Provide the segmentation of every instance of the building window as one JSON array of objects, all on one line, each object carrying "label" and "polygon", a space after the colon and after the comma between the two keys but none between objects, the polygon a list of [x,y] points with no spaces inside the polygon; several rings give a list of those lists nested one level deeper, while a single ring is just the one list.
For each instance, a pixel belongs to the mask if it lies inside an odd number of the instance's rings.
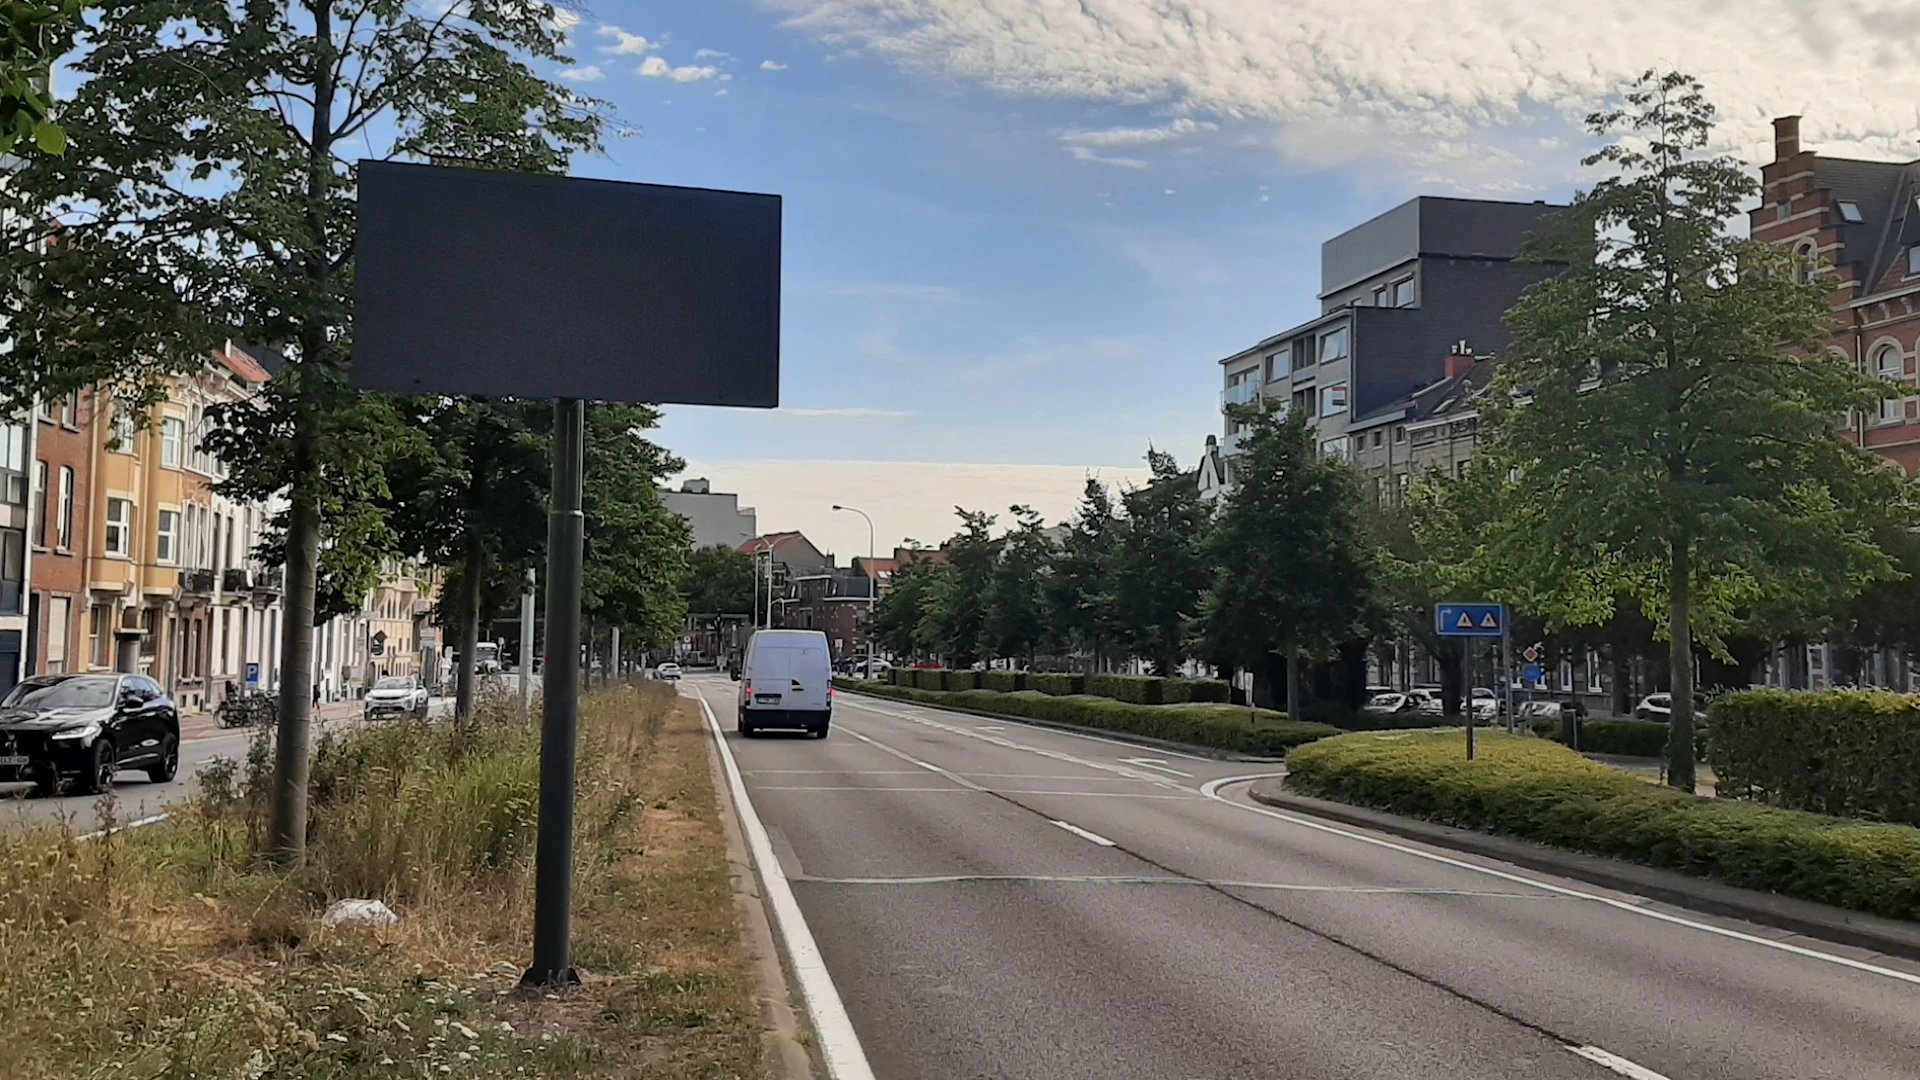
[{"label": "building window", "polygon": [[96,605],[91,608],[89,622],[89,635],[90,663],[98,668],[108,665],[108,650],[111,644],[107,628],[109,608],[105,605]]},{"label": "building window", "polygon": [[1405,427],[1396,427],[1394,430],[1394,442],[1405,442],[1407,435]]},{"label": "building window", "polygon": [[55,418],[55,403],[51,398],[41,397],[37,403],[36,412],[39,418],[51,421]]},{"label": "building window", "polygon": [[1371,445],[1376,448],[1383,446],[1384,436],[1382,431],[1376,429],[1371,436]]},{"label": "building window", "polygon": [[1836,203],[1836,208],[1842,220],[1849,223],[1860,223],[1864,221],[1862,212],[1857,202],[1847,201],[1840,201]]},{"label": "building window", "polygon": [[1467,476],[1469,468],[1469,463],[1470,459],[1460,459],[1455,466],[1456,477],[1463,479]]},{"label": "building window", "polygon": [[23,424],[8,423],[0,426],[0,483],[4,483],[4,491],[0,493],[10,505],[27,506],[29,485],[26,471],[26,447],[28,430]]},{"label": "building window", "polygon": [[1399,503],[1404,506],[1411,481],[1411,472],[1397,474],[1396,478]]},{"label": "building window", "polygon": [[[1896,382],[1904,382],[1904,359],[1900,348],[1893,344],[1886,344],[1876,350],[1874,356],[1874,371],[1880,378]],[[1884,423],[1898,422],[1904,418],[1904,401],[1902,396],[1882,400],[1879,404],[1879,422]]]},{"label": "building window", "polygon": [[1389,306],[1391,293],[1388,286],[1379,286],[1373,292],[1373,305],[1377,307],[1384,307]]},{"label": "building window", "polygon": [[61,550],[67,550],[71,548],[75,475],[71,466],[62,466],[59,475],[58,507],[56,517],[56,547]]},{"label": "building window", "polygon": [[184,422],[177,417],[167,416],[162,419],[161,428],[161,462],[164,467],[179,468],[182,462],[182,447],[184,439]]},{"label": "building window", "polygon": [[1290,358],[1288,352],[1282,351],[1268,356],[1266,360],[1266,378],[1269,382],[1281,379],[1290,374]]},{"label": "building window", "polygon": [[116,403],[112,425],[112,449],[118,452],[129,454],[135,454],[134,440],[135,430],[134,418],[131,409],[123,404]]},{"label": "building window", "polygon": [[1347,437],[1338,437],[1333,439],[1323,440],[1320,444],[1320,451],[1323,458],[1337,460],[1344,460],[1348,454],[1349,443]]},{"label": "building window", "polygon": [[1349,336],[1347,327],[1342,327],[1320,336],[1320,362],[1324,363],[1346,358],[1349,353]]},{"label": "building window", "polygon": [[46,532],[49,466],[45,460],[36,461],[31,497],[31,504],[29,522],[30,538],[35,547],[46,547]]},{"label": "building window", "polygon": [[1795,248],[1794,276],[1797,283],[1806,284],[1813,280],[1817,263],[1816,249],[1812,242],[1804,242]]},{"label": "building window", "polygon": [[1345,411],[1347,407],[1347,383],[1338,383],[1323,388],[1321,392],[1321,401],[1320,416],[1335,416]]},{"label": "building window", "polygon": [[0,530],[0,613],[18,614],[22,613],[23,587],[25,582],[26,536],[24,530],[14,529]]},{"label": "building window", "polygon": [[68,642],[70,630],[71,599],[67,597],[49,597],[46,605],[47,641],[45,653],[45,672],[51,674],[58,674],[67,672]]},{"label": "building window", "polygon": [[108,555],[126,556],[130,555],[130,536],[132,505],[128,499],[108,497],[106,511],[105,548]]},{"label": "building window", "polygon": [[1392,307],[1401,308],[1413,306],[1415,302],[1414,278],[1408,277],[1392,283]]},{"label": "building window", "polygon": [[1908,249],[1908,276],[1920,276],[1920,245],[1916,245]]},{"label": "building window", "polygon": [[77,430],[80,422],[80,391],[77,389],[70,392],[65,399],[64,406],[63,424],[68,428]]},{"label": "building window", "polygon": [[179,512],[174,510],[160,509],[157,515],[158,526],[156,536],[155,561],[164,564],[174,563],[178,559],[180,516]]}]

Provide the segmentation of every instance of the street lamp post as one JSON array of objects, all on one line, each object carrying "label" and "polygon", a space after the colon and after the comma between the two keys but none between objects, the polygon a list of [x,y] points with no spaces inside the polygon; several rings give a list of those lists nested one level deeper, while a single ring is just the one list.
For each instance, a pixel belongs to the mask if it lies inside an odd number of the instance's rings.
[{"label": "street lamp post", "polygon": [[874,644],[874,624],[877,581],[872,564],[874,557],[874,527],[870,516],[865,512],[856,508],[835,504],[830,508],[834,511],[852,512],[858,514],[866,521],[869,532],[869,614],[867,650],[865,665],[865,676],[870,682],[872,675],[872,655]]}]

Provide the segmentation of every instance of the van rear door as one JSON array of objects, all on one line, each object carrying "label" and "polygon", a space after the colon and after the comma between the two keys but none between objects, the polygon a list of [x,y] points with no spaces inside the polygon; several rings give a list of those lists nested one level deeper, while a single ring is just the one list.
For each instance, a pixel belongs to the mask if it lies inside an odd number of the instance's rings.
[{"label": "van rear door", "polygon": [[781,650],[787,667],[788,695],[785,707],[792,710],[825,711],[830,707],[831,669],[830,660],[824,645],[798,641],[793,647]]}]

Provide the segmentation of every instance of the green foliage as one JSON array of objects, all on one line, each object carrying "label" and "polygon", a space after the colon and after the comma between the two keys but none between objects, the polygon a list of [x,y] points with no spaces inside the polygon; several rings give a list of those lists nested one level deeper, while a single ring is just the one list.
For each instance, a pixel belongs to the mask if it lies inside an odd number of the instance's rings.
[{"label": "green foliage", "polygon": [[1163,703],[1162,689],[1166,680],[1159,677],[1103,674],[1095,674],[1087,676],[1084,693],[1137,704],[1157,705]]},{"label": "green foliage", "polygon": [[624,648],[657,648],[671,641],[683,626],[686,607],[680,588],[692,535],[685,520],[666,509],[657,492],[662,479],[684,468],[684,463],[644,436],[659,425],[659,410],[643,406],[592,402],[586,409],[584,512],[585,523],[584,614],[600,624],[622,627]]},{"label": "green foliage", "polygon": [[1890,571],[1873,535],[1881,522],[1908,516],[1909,486],[1874,455],[1834,436],[1835,418],[1875,407],[1888,387],[1827,352],[1832,280],[1813,275],[1774,245],[1731,237],[1724,223],[1742,212],[1757,189],[1745,165],[1729,157],[1704,157],[1716,115],[1691,77],[1648,73],[1627,93],[1624,107],[1588,117],[1593,135],[1618,139],[1587,160],[1613,171],[1527,248],[1529,257],[1566,263],[1566,273],[1529,290],[1508,317],[1514,336],[1497,383],[1482,409],[1485,434],[1470,486],[1479,576],[1508,585],[1527,608],[1574,624],[1606,620],[1620,594],[1632,597],[1668,632],[1675,699],[1670,780],[1685,791],[1693,785],[1691,677],[1694,641],[1716,651],[1743,611],[1765,602],[1804,611],[1834,604]]},{"label": "green foliage", "polygon": [[1009,510],[1016,524],[1001,540],[1001,550],[990,574],[985,603],[982,651],[991,657],[1030,658],[1041,645],[1051,643],[1055,636],[1049,623],[1049,610],[1045,600],[1054,548],[1042,531],[1043,524],[1039,515],[1026,506],[1015,505]]},{"label": "green foliage", "polygon": [[1079,673],[1028,673],[1026,677],[1026,689],[1032,691],[1055,696],[1078,695],[1086,692],[1087,676]]},{"label": "green foliage", "polygon": [[50,119],[51,98],[47,88],[52,64],[70,48],[82,8],[81,0],[0,0],[0,155],[22,152],[29,143],[45,154],[62,155],[66,148],[66,133]]},{"label": "green foliage", "polygon": [[1438,732],[1348,735],[1307,745],[1287,755],[1288,786],[1302,793],[1439,822],[1713,878],[1730,884],[1903,919],[1920,918],[1920,830],[1905,826],[1863,823],[1697,796],[1652,784],[1623,771],[1593,762],[1545,740],[1485,732],[1479,736],[1477,761],[1466,760],[1463,732]]},{"label": "green foliage", "polygon": [[1868,690],[1793,692],[1768,689],[1733,693],[1717,699],[1710,708],[1711,728],[1708,751],[1720,795],[1749,798],[1776,806],[1825,814],[1920,825],[1920,701],[1912,696]]},{"label": "green foliage", "polygon": [[1121,499],[1127,515],[1120,523],[1111,561],[1113,614],[1120,631],[1120,642],[1134,654],[1149,660],[1160,675],[1170,674],[1186,653],[1187,627],[1199,608],[1201,594],[1212,578],[1200,545],[1209,528],[1209,514],[1192,477],[1182,471],[1171,454],[1150,450],[1146,457],[1152,476],[1145,487],[1126,490]]},{"label": "green foliage", "polygon": [[1328,725],[1288,720],[1283,714],[1261,709],[1253,720],[1245,708],[1218,704],[1140,705],[1089,695],[1054,696],[1036,691],[1001,693],[990,691],[936,692],[841,679],[843,689],[938,706],[1099,729],[1248,754],[1276,755],[1307,742],[1338,733]]},{"label": "green foliage", "polygon": [[968,691],[976,689],[978,685],[977,673],[971,670],[945,670],[940,673],[940,688],[949,691]]},{"label": "green foliage", "polygon": [[[1657,758],[1665,757],[1670,735],[1669,723],[1634,719],[1591,719],[1580,722],[1579,749],[1585,753]],[[1554,719],[1547,737],[1558,740],[1561,734],[1559,721]]]},{"label": "green foliage", "polygon": [[1069,524],[1061,549],[1053,556],[1052,574],[1045,581],[1045,596],[1050,622],[1065,645],[1099,657],[1108,654],[1122,638],[1113,574],[1122,528],[1107,487],[1092,476],[1086,480],[1081,506]]},{"label": "green foliage", "polygon": [[943,587],[940,581],[946,571],[945,566],[929,558],[909,559],[894,571],[889,591],[880,599],[876,611],[877,628],[876,633],[882,647],[897,657],[925,657],[920,628],[927,617],[935,597]]},{"label": "green foliage", "polygon": [[695,549],[687,558],[687,571],[682,583],[682,594],[688,611],[693,614],[717,615],[750,613],[754,605],[755,589],[755,559],[749,554],[724,544]]},{"label": "green foliage", "polygon": [[1232,686],[1224,680],[1170,678],[1163,680],[1161,688],[1162,702],[1166,704],[1174,704],[1190,702],[1209,703],[1227,703],[1232,701]]},{"label": "green foliage", "polygon": [[944,681],[945,671],[941,669],[913,669],[910,673],[912,677],[912,685],[919,689],[936,691],[944,689]]},{"label": "green foliage", "polygon": [[947,563],[932,575],[915,633],[916,652],[943,657],[948,664],[965,669],[981,658],[982,645],[986,640],[987,617],[986,596],[996,568],[1001,544],[991,536],[994,516],[955,507],[962,529],[944,546],[948,556]]},{"label": "green foliage", "polygon": [[1013,692],[1026,689],[1026,672],[991,670],[978,674],[978,688],[1000,692]]}]

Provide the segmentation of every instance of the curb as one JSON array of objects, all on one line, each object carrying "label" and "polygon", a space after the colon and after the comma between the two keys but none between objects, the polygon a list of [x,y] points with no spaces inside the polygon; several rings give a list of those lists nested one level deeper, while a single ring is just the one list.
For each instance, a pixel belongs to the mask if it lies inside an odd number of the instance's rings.
[{"label": "curb", "polygon": [[1167,750],[1222,761],[1245,763],[1268,764],[1283,762],[1285,758],[1256,756],[1142,735],[1062,722],[1009,715],[947,704],[934,704],[872,693],[846,687],[835,687],[840,690],[876,700],[969,715],[1138,745],[1147,748]]},{"label": "curb", "polygon": [[1734,918],[1826,941],[1908,959],[1920,959],[1920,925],[1733,886],[1657,868],[1548,847],[1529,841],[1487,834],[1284,791],[1279,780],[1261,780],[1250,786],[1249,797],[1264,805],[1402,837],[1443,848],[1491,858],[1536,871],[1577,880],[1704,913]]}]

